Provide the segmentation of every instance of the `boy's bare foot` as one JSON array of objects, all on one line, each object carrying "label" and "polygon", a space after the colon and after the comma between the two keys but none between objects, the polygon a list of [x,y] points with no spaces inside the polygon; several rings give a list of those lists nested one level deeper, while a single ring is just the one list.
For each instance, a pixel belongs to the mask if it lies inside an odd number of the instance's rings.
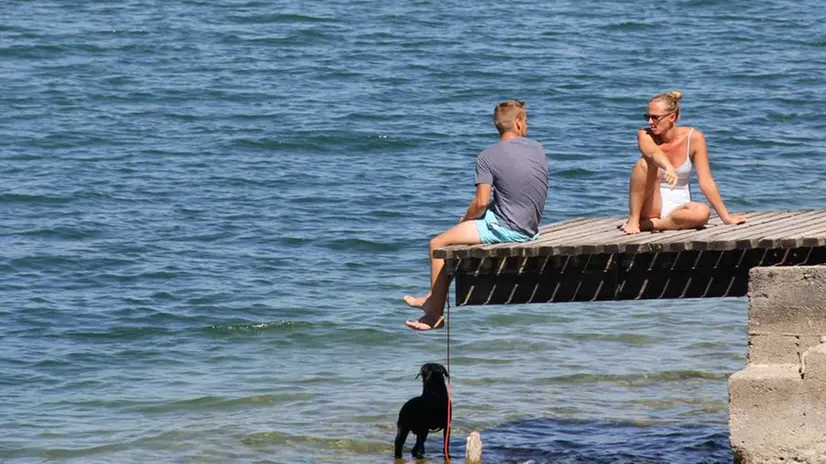
[{"label": "boy's bare foot", "polygon": [[416,308],[423,308],[430,296],[430,292],[426,296],[422,297],[415,297],[411,295],[406,295],[404,298],[405,303],[410,306]]}]

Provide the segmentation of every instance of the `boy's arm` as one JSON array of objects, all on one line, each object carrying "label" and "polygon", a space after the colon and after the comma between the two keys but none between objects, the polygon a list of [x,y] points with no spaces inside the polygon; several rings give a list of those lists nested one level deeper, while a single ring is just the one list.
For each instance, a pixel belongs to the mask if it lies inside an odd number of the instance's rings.
[{"label": "boy's arm", "polygon": [[490,197],[493,185],[485,183],[480,183],[476,185],[476,193],[474,198],[469,205],[465,214],[460,220],[459,222],[478,219],[486,210],[490,201]]},{"label": "boy's arm", "polygon": [[486,150],[476,157],[475,178],[476,192],[474,198],[470,203],[466,212],[459,222],[477,219],[485,213],[490,202],[492,187],[494,180],[493,170],[490,160],[490,151]]}]

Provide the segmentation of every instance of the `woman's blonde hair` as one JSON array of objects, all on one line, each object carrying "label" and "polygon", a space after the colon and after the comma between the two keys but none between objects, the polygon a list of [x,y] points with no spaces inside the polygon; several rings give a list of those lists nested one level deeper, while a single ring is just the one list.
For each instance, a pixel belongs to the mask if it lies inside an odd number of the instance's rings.
[{"label": "woman's blonde hair", "polygon": [[648,102],[659,101],[665,103],[667,112],[670,113],[675,113],[679,117],[680,109],[680,101],[683,96],[683,92],[679,90],[671,90],[666,92],[658,94],[651,98]]}]

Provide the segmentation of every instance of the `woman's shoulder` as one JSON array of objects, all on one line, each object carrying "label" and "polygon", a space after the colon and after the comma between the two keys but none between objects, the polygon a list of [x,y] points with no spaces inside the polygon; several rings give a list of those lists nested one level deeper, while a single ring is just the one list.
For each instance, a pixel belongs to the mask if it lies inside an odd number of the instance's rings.
[{"label": "woman's shoulder", "polygon": [[704,133],[700,130],[696,128],[692,127],[686,127],[686,137],[691,148],[691,152],[693,153],[697,147],[705,145],[705,138]]},{"label": "woman's shoulder", "polygon": [[707,151],[701,148],[706,146],[705,136],[701,130],[693,127],[686,127],[686,138],[688,139],[689,155],[693,163],[696,154],[701,153],[705,153],[707,157]]},{"label": "woman's shoulder", "polygon": [[688,126],[683,126],[681,127],[683,134],[684,132],[685,136],[690,136],[692,140],[699,137],[699,138],[703,138],[704,136],[703,132],[701,130],[694,127]]}]

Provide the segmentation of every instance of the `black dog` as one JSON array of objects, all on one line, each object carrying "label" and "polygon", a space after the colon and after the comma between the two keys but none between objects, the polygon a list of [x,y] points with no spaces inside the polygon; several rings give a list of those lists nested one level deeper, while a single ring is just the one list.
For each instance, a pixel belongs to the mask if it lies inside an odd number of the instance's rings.
[{"label": "black dog", "polygon": [[[402,458],[402,450],[408,435],[412,431],[417,437],[416,443],[412,450],[412,456],[416,458],[422,458],[425,452],[424,445],[428,432],[442,430],[445,439],[449,436],[448,415],[449,398],[445,382],[445,377],[449,378],[449,374],[443,365],[436,363],[426,363],[421,368],[419,373],[416,377],[422,376],[423,388],[422,395],[408,400],[400,410],[397,425],[397,432],[395,440],[395,459]],[[449,449],[445,457],[449,459]]]}]

